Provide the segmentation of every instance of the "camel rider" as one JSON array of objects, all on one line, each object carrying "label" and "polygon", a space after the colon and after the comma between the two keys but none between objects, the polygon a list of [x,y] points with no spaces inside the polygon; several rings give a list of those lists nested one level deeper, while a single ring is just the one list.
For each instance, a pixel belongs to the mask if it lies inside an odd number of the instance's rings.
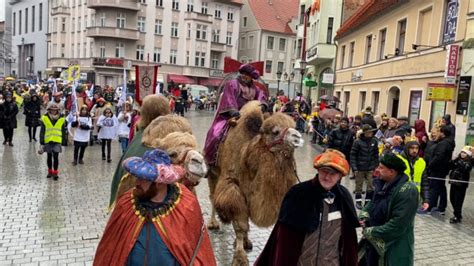
[{"label": "camel rider", "polygon": [[260,76],[259,72],[250,64],[244,64],[239,69],[239,74],[236,78],[231,80],[226,83],[217,109],[213,123],[207,134],[204,150],[204,155],[207,165],[215,165],[217,156],[218,146],[224,139],[228,129],[228,125],[227,121],[231,118],[239,117],[240,115],[239,110],[248,102],[254,100],[265,102],[266,98],[265,93],[254,84],[253,79],[257,80]]},{"label": "camel rider", "polygon": [[421,209],[425,210],[429,208],[429,196],[428,192],[429,188],[429,181],[425,173],[426,163],[423,158],[419,157],[420,145],[415,137],[411,138],[407,137],[407,142],[403,151],[399,154],[397,156],[402,159],[406,166],[404,173],[409,177],[410,181],[415,183],[419,192],[423,203]]}]

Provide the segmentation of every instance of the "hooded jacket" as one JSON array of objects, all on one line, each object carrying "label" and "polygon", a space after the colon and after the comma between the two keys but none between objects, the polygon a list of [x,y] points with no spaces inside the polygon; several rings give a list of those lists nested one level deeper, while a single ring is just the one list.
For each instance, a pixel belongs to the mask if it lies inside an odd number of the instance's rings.
[{"label": "hooded jacket", "polygon": [[454,140],[455,138],[456,129],[454,125],[451,121],[451,115],[449,114],[447,114],[443,116],[443,118],[446,122],[446,125],[449,129],[451,134],[450,135],[448,138]]},{"label": "hooded jacket", "polygon": [[426,172],[429,177],[437,177],[444,178],[448,175],[449,171],[449,167],[445,167],[450,163],[455,145],[454,140],[447,137],[444,138],[433,143],[433,146],[428,149],[425,155],[425,160],[427,164]]},{"label": "hooded jacket", "polygon": [[350,164],[354,172],[355,171],[372,171],[378,166],[379,160],[378,143],[375,137],[367,138],[362,134],[359,139],[356,140],[353,145],[350,154]]},{"label": "hooded jacket", "polygon": [[428,202],[429,196],[428,192],[429,188],[429,180],[425,172],[426,168],[426,162],[419,155],[414,158],[409,156],[409,148],[414,145],[421,146],[416,142],[408,142],[405,146],[404,150],[398,156],[404,161],[406,165],[406,169],[404,173],[409,177],[409,180],[414,182],[417,186],[417,188],[423,201],[424,202]]},{"label": "hooded jacket", "polygon": [[[428,135],[426,131],[425,121],[420,119],[419,119],[415,121],[414,129],[415,127],[415,135],[417,138],[420,145],[420,151],[419,155],[420,157],[424,157],[424,151],[426,147],[428,138]],[[426,141],[423,141],[423,137],[426,137]]]}]

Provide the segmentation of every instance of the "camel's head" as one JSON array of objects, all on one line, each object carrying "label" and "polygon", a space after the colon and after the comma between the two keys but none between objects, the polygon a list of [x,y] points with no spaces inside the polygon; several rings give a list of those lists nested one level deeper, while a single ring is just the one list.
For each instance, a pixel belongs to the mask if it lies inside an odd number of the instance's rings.
[{"label": "camel's head", "polygon": [[263,137],[267,146],[271,150],[289,149],[293,149],[303,146],[304,141],[300,132],[295,129],[295,123],[292,118],[285,114],[279,113],[275,113],[264,121],[262,127]]}]

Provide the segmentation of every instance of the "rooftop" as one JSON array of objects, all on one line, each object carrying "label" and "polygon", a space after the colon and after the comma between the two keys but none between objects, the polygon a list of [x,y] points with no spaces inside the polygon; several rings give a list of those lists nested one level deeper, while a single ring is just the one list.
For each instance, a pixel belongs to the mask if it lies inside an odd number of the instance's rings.
[{"label": "rooftop", "polygon": [[298,16],[299,1],[291,0],[249,0],[248,2],[251,9],[255,17],[260,28],[267,31],[277,32],[289,34],[295,34],[290,27],[289,24],[293,18]]}]

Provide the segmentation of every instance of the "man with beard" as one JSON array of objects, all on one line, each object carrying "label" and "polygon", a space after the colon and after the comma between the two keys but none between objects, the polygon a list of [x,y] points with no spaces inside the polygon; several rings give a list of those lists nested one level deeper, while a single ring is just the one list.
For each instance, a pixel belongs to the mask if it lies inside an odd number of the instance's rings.
[{"label": "man with beard", "polygon": [[145,152],[144,157],[131,157],[124,161],[123,165],[127,172],[136,178],[136,186],[122,195],[118,200],[115,208],[109,220],[97,249],[94,260],[94,265],[100,266],[107,265],[216,265],[215,259],[208,234],[206,229],[199,204],[194,195],[184,186],[176,182],[181,177],[178,170],[171,165],[169,156],[163,150],[156,149]]},{"label": "man with beard", "polygon": [[419,157],[420,149],[420,145],[418,142],[416,137],[411,138],[407,138],[407,142],[403,151],[399,155],[400,159],[405,163],[406,169],[404,173],[409,177],[409,180],[415,183],[420,194],[422,202],[421,210],[423,211],[428,209],[429,205],[429,181],[425,173],[426,163],[423,158]]},{"label": "man with beard", "polygon": [[349,162],[351,148],[353,143],[354,137],[353,132],[349,129],[348,124],[349,126],[349,121],[347,117],[342,117],[337,128],[331,131],[329,135],[328,148],[335,149],[343,153]]}]

